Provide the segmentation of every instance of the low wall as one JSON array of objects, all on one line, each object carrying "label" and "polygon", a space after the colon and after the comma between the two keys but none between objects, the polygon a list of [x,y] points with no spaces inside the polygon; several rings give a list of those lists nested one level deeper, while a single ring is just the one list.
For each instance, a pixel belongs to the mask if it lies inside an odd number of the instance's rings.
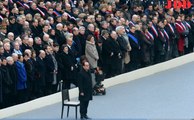
[{"label": "low wall", "polygon": [[[186,55],[172,60],[148,67],[140,69],[127,73],[111,78],[105,80],[103,83],[106,88],[119,84],[127,82],[134,80],[151,75],[156,73],[177,67],[194,61],[194,53],[193,53]],[[15,115],[19,114],[33,110],[50,105],[60,102],[61,102],[61,93],[57,93],[52,95],[51,95],[34,100],[33,100],[29,102],[17,105],[0,110],[0,119]],[[78,97],[78,88],[75,88],[70,90],[70,98],[75,98],[77,95]]]}]

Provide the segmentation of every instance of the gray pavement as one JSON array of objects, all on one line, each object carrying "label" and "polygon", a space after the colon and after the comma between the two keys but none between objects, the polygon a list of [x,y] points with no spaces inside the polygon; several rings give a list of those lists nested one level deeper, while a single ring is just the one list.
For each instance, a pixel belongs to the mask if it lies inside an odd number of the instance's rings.
[{"label": "gray pavement", "polygon": [[[114,86],[107,89],[107,94],[104,96],[94,96],[93,101],[91,101],[89,106],[88,115],[95,120],[100,120],[104,119],[108,120],[110,119],[119,120],[123,119],[130,120],[169,120],[167,119],[174,120],[188,120],[194,118],[194,62],[188,64],[169,70],[162,72],[130,82]],[[8,119],[15,119],[13,120],[20,119],[38,119],[45,120],[49,119],[56,120],[60,120],[61,106],[61,102],[56,104],[52,105],[46,107],[21,114],[7,118]],[[75,117],[75,112],[74,108],[70,108],[69,120],[76,118]],[[66,119],[66,108],[64,111],[64,119]]]}]

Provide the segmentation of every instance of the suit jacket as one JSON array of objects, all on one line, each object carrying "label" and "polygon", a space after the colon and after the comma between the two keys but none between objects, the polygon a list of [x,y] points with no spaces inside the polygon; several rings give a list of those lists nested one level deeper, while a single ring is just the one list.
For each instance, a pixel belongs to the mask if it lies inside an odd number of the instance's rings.
[{"label": "suit jacket", "polygon": [[103,40],[102,49],[102,55],[103,63],[108,63],[109,62],[111,58],[110,59],[111,53],[112,52],[110,48],[111,48],[110,44],[109,43],[109,39],[105,39],[107,40]]},{"label": "suit jacket", "polygon": [[[90,71],[86,71],[83,69],[82,69],[79,74],[78,86],[79,88],[79,100],[82,101],[87,101],[92,100],[92,95],[93,91],[92,86],[92,79]],[[80,93],[84,93],[84,96],[81,96]]]},{"label": "suit jacket", "polygon": [[165,45],[167,41],[167,39],[165,37],[164,30],[162,29],[158,29],[159,34],[159,38],[156,42],[155,40],[155,44],[157,48],[156,50],[162,52],[160,51],[165,52],[163,51],[165,48],[164,44]]},{"label": "suit jacket", "polygon": [[46,72],[46,68],[45,61],[39,57],[37,57],[36,64],[37,74],[36,72],[37,80],[38,84],[41,86],[45,86],[46,85],[45,80]]},{"label": "suit jacket", "polygon": [[0,32],[0,41],[3,41],[6,37],[6,35]]},{"label": "suit jacket", "polygon": [[168,23],[165,27],[166,32],[168,33],[169,37],[170,38],[169,43],[172,44],[176,43],[176,37],[177,37],[174,26],[172,24]]},{"label": "suit jacket", "polygon": [[24,60],[24,63],[27,74],[27,81],[30,82],[34,81],[34,74],[35,70],[34,65],[31,59],[26,60],[28,61]]},{"label": "suit jacket", "polygon": [[49,54],[47,54],[44,60],[45,60],[46,68],[46,82],[50,83],[53,82],[54,78],[53,75],[53,71],[54,73],[55,68],[52,56]]},{"label": "suit jacket", "polygon": [[41,34],[41,30],[39,28],[32,25],[31,25],[30,29],[31,27],[32,36],[33,38],[37,37],[41,37],[40,32]]},{"label": "suit jacket", "polygon": [[190,23],[191,28],[189,32],[189,44],[194,45],[194,20],[191,20]]},{"label": "suit jacket", "polygon": [[18,79],[18,75],[17,71],[18,73],[16,66],[16,64],[10,65],[8,63],[7,67],[10,74],[11,74],[10,77],[13,83],[11,88],[11,92],[12,90],[13,94],[16,94],[17,92],[17,83]]},{"label": "suit jacket", "polygon": [[129,32],[129,34],[130,34],[136,38],[138,43],[137,43],[130,37],[129,36],[129,41],[131,46],[130,57],[132,62],[140,62],[141,50],[140,52],[141,48],[140,45],[140,41],[136,35],[137,34],[133,33]]},{"label": "suit jacket", "polygon": [[110,37],[109,40],[109,42],[110,48],[109,48],[112,53],[113,51],[113,55],[111,56],[110,57],[110,62],[114,64],[112,65],[117,64],[118,64],[118,62],[122,57],[123,56],[121,50],[120,46],[117,40],[114,40],[114,39]]},{"label": "suit jacket", "polygon": [[64,33],[62,31],[56,30],[56,39],[59,45],[67,44],[66,43],[66,39]]},{"label": "suit jacket", "polygon": [[118,36],[118,38],[117,39],[121,49],[123,56],[127,51],[128,53],[128,44],[124,37],[122,36]]},{"label": "suit jacket", "polygon": [[3,77],[3,81],[2,82],[3,86],[3,90],[2,88],[4,94],[8,94],[14,91],[12,91],[13,82],[10,75],[12,73],[9,73],[9,71],[7,67],[7,66],[2,65],[1,67],[2,69],[1,70]]}]

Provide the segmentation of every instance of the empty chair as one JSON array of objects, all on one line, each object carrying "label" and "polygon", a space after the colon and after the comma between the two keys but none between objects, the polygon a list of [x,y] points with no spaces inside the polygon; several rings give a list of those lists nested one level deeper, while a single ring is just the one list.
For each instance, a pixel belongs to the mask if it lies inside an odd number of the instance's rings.
[{"label": "empty chair", "polygon": [[76,118],[77,120],[77,109],[79,105],[80,107],[80,102],[78,101],[71,101],[69,97],[69,90],[67,89],[62,90],[64,89],[62,89],[63,87],[62,88],[63,82],[60,82],[61,86],[60,84],[62,96],[62,105],[61,118],[62,120],[63,116],[64,106],[67,106],[67,118],[69,115],[69,107],[75,107],[75,112]]}]

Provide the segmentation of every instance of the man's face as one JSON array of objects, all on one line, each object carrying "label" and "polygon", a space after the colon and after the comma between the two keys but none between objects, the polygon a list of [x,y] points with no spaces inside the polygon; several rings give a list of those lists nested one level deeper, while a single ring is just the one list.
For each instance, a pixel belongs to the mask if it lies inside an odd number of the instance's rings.
[{"label": "man's face", "polygon": [[88,71],[90,67],[90,66],[88,62],[85,62],[83,66],[84,70]]},{"label": "man's face", "polygon": [[4,43],[4,49],[8,51],[10,50],[10,44],[6,43],[5,45]]},{"label": "man's face", "polygon": [[156,17],[153,18],[153,23],[156,24],[158,23],[158,18]]},{"label": "man's face", "polygon": [[10,65],[13,65],[14,63],[13,59],[6,62]]},{"label": "man's face", "polygon": [[45,58],[46,55],[45,52],[42,52],[41,54],[42,58]]},{"label": "man's face", "polygon": [[135,29],[136,31],[135,27],[133,27],[129,30],[133,33],[135,33]]},{"label": "man's face", "polygon": [[80,28],[79,33],[83,35],[84,33],[85,35],[85,29],[83,29],[85,28],[81,29]]},{"label": "man's face", "polygon": [[52,54],[53,53],[53,49],[49,46],[48,45],[47,49],[46,49],[49,54]]},{"label": "man's face", "polygon": [[70,37],[67,41],[67,43],[70,47],[71,45],[72,47],[73,41]]}]

